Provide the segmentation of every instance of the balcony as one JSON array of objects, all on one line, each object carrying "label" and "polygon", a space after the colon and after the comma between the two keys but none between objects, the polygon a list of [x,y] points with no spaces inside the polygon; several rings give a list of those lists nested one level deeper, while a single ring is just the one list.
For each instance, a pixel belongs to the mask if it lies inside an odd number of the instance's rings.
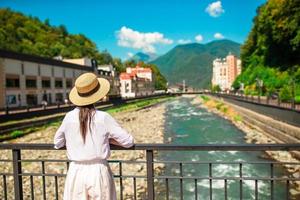
[{"label": "balcony", "polygon": [[[170,153],[181,152],[207,152],[211,151],[224,152],[233,151],[250,152],[274,151],[291,152],[300,150],[300,144],[270,144],[256,145],[252,144],[242,145],[178,145],[156,144],[136,144],[134,147],[127,149],[115,146],[111,146],[112,151],[124,151],[125,154],[134,152],[137,157],[135,160],[109,160],[114,176],[119,199],[206,199],[248,199],[245,189],[246,184],[251,186],[251,199],[294,199],[299,198],[290,192],[291,188],[299,187],[300,183],[300,176],[296,177],[290,173],[276,174],[278,168],[292,168],[300,169],[300,162],[282,162],[265,160],[260,162],[219,161],[207,161],[203,160],[199,161],[176,159],[168,160],[161,156],[166,152]],[[62,199],[63,189],[63,185],[67,169],[70,161],[61,158],[65,154],[64,150],[55,150],[52,144],[0,144],[0,199]],[[265,166],[268,170],[268,174],[261,176],[250,176],[244,171],[249,165],[258,167]],[[237,173],[233,175],[218,176],[215,172],[214,168],[219,165],[226,166],[233,166],[229,169],[237,169]],[[196,169],[201,165],[207,171],[207,175],[193,174],[187,169]],[[267,185],[268,191],[264,198],[261,198],[261,191],[259,186],[263,183]],[[235,194],[230,191],[229,186],[233,181],[236,186]],[[276,193],[278,189],[283,191],[284,197],[278,197]],[[56,155],[55,158],[50,158],[47,153],[51,151]],[[203,181],[207,183],[205,191],[199,183]],[[37,152],[42,155],[36,156]],[[217,190],[215,184],[219,185]],[[215,197],[217,192],[218,198]]]}]

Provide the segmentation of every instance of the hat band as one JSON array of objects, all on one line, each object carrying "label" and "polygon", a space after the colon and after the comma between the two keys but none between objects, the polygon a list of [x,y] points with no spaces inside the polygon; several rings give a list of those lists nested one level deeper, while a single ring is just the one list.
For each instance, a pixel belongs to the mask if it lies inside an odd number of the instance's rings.
[{"label": "hat band", "polygon": [[97,85],[94,89],[93,89],[90,91],[86,93],[81,93],[77,91],[78,95],[81,97],[87,97],[92,95],[99,90],[100,86],[99,81]]}]

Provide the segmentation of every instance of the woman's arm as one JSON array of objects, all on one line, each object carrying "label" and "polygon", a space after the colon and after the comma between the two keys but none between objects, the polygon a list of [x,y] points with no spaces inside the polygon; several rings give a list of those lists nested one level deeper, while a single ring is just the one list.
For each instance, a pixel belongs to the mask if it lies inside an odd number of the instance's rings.
[{"label": "woman's arm", "polygon": [[123,146],[115,140],[116,139],[110,138],[109,141],[109,143],[114,145],[121,146]]},{"label": "woman's arm", "polygon": [[56,132],[55,136],[54,137],[54,147],[55,149],[59,149],[65,146],[65,118],[62,122],[61,126],[60,126]]},{"label": "woman's arm", "polygon": [[105,117],[105,124],[109,133],[110,143],[113,144],[127,148],[133,146],[134,142],[134,140],[132,136],[115,121],[113,117],[112,117],[108,114],[106,114]]}]

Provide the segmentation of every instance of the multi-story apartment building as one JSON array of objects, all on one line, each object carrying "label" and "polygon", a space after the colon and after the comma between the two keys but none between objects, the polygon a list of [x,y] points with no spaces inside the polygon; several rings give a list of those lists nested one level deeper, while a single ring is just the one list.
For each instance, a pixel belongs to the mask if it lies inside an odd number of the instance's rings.
[{"label": "multi-story apartment building", "polygon": [[122,98],[130,98],[134,97],[150,95],[153,94],[154,90],[154,86],[153,75],[152,70],[149,68],[143,68],[138,66],[135,68],[126,68],[126,74],[125,72],[120,74],[120,93]]},{"label": "multi-story apartment building", "polygon": [[[64,102],[73,86],[76,78],[82,73],[89,72],[97,73],[97,68],[91,65],[84,65],[65,62],[58,60],[23,54],[0,50],[0,108],[7,107],[13,107],[33,105],[39,105],[46,101],[49,104],[59,103]],[[103,76],[108,78],[110,76]]]},{"label": "multi-story apartment building", "polygon": [[227,58],[218,58],[213,61],[213,68],[212,73],[213,71],[212,78],[212,84],[213,86],[218,85],[220,86],[221,90],[230,90],[233,83],[236,78],[241,72],[241,61],[235,56],[230,53],[225,57]]}]

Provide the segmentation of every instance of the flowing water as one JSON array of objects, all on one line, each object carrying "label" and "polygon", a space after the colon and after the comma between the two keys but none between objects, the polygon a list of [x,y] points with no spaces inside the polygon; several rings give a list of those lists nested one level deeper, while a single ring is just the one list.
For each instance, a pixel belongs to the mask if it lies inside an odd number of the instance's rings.
[{"label": "flowing water", "polygon": [[[238,129],[228,121],[195,105],[191,104],[191,98],[181,98],[167,103],[165,131],[165,142],[173,144],[244,144],[244,133]],[[242,152],[232,151],[222,152],[218,151],[198,152],[200,151],[178,152],[161,152],[158,157],[159,160],[176,161],[186,161],[201,162],[205,161],[216,162],[237,162],[252,161],[250,162],[262,161],[266,162],[267,160],[262,158],[263,152]],[[254,177],[266,177],[270,176],[270,165],[262,164],[245,164],[242,168],[243,176]],[[234,165],[222,164],[212,164],[212,175],[219,177],[239,177],[239,164]],[[208,177],[209,173],[209,169],[208,164],[183,164],[183,176],[189,176]],[[224,180],[212,180],[212,200],[224,199]],[[183,180],[182,184],[183,188],[183,195],[184,199],[195,199],[195,185],[194,178],[190,180]],[[198,199],[209,200],[209,180],[203,180],[199,179],[197,183]],[[228,180],[227,187],[228,199],[240,199],[240,190],[239,181],[232,181]],[[169,195],[171,200],[180,199],[180,183],[179,179],[169,179]],[[254,199],[255,182],[251,180],[242,182],[243,199]],[[259,199],[270,199],[270,181],[258,181],[258,195]],[[285,191],[285,187],[282,183],[274,182],[274,198],[280,200],[286,196]],[[180,175],[179,164],[167,164],[163,175],[168,176]],[[285,171],[280,167],[275,167],[274,172],[275,176],[283,176]],[[165,199],[165,189],[160,189],[164,192],[156,197],[159,199]],[[160,181],[162,187],[166,182]]]}]

